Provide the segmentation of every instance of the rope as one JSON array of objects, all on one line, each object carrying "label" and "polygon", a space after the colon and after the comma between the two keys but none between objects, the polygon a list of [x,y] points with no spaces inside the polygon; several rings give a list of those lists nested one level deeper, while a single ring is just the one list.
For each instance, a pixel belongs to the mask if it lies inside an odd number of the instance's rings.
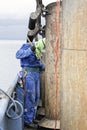
[{"label": "rope", "polygon": [[57,15],[56,18],[56,30],[57,28],[56,33],[56,41],[55,52],[56,56],[55,65],[55,71],[56,85],[56,98],[55,111],[55,126],[54,130],[56,130],[57,125],[58,111],[58,69],[59,55],[59,51],[58,47],[60,34],[60,19],[59,21],[60,15],[60,0],[56,0],[58,1],[55,3],[57,3],[56,14]]},{"label": "rope", "polygon": [[31,46],[32,46],[32,42],[30,40],[28,36],[27,35],[27,39]]}]

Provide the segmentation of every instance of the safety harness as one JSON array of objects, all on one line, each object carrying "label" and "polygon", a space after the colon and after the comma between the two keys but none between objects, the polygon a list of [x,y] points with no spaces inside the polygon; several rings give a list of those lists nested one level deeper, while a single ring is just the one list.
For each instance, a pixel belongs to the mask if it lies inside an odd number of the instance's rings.
[{"label": "safety harness", "polygon": [[25,68],[27,69],[23,68],[22,69],[24,72],[26,76],[27,72],[40,72],[39,68]]}]

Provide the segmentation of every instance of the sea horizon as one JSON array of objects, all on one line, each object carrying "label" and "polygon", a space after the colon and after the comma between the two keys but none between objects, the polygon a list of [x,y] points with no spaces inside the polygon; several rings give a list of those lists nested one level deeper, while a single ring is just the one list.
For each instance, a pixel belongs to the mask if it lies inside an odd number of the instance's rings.
[{"label": "sea horizon", "polygon": [[17,58],[16,60],[16,56],[15,56],[17,51],[21,46],[24,42],[25,44],[25,40],[0,40],[0,88],[6,91],[8,90],[8,89],[11,85],[15,79],[17,75],[21,68],[20,66],[20,62]]}]

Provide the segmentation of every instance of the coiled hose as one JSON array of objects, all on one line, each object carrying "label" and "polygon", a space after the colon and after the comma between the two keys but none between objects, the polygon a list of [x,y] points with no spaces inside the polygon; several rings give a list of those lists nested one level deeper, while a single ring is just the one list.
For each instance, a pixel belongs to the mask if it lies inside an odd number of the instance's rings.
[{"label": "coiled hose", "polygon": [[[12,102],[8,107],[6,111],[7,118],[8,117],[12,119],[16,119],[20,118],[23,114],[23,107],[21,103],[19,101],[15,100],[5,92],[1,89],[0,90],[3,94],[4,93],[8,98],[9,96],[9,98],[11,101]],[[13,108],[14,108],[14,109],[13,110]]]}]

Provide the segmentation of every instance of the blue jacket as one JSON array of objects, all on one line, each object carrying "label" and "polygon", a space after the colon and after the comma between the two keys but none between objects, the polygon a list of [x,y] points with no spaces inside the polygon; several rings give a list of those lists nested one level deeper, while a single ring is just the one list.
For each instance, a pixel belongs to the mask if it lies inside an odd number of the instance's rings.
[{"label": "blue jacket", "polygon": [[20,63],[22,68],[38,68],[41,70],[39,71],[44,71],[45,69],[45,68],[41,61],[38,59],[37,58],[35,54],[30,48],[30,44],[28,43],[24,44],[23,44],[21,48],[17,51],[16,56],[17,59],[20,59]]}]

